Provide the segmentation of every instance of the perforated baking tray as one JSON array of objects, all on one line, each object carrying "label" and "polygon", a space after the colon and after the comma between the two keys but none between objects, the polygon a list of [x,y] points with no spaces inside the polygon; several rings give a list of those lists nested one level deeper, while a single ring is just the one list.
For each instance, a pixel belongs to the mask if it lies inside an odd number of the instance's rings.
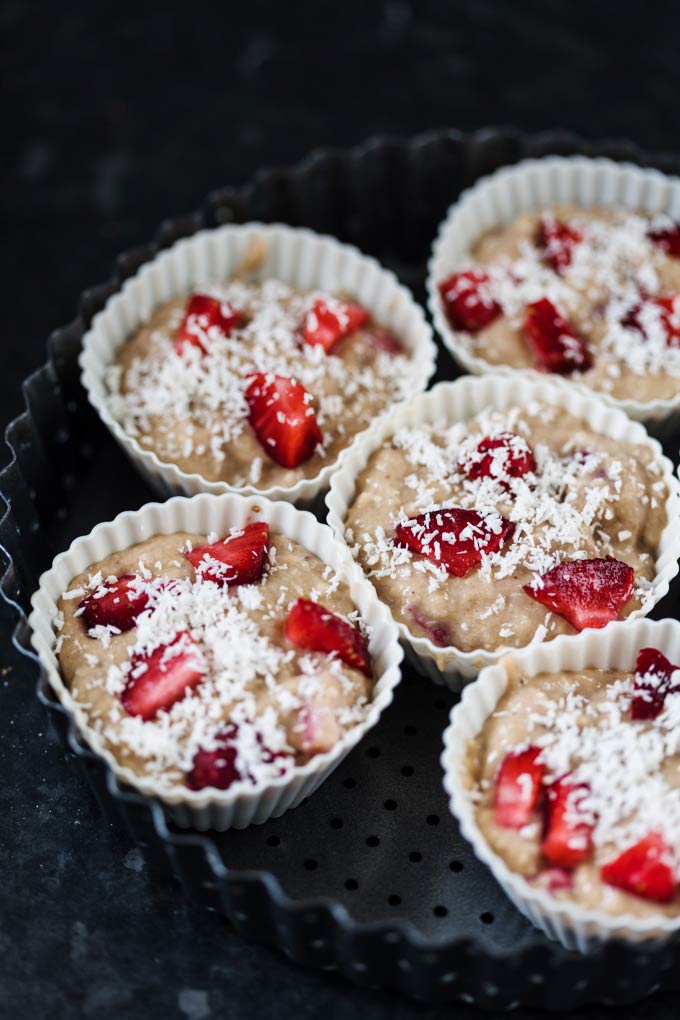
[{"label": "perforated baking tray", "polygon": [[[110,280],[81,294],[78,318],[49,337],[47,363],[25,381],[26,411],[8,427],[12,459],[0,476],[0,489],[6,505],[0,528],[3,561],[2,594],[17,610],[15,641],[35,673],[38,694],[74,763],[89,781],[107,818],[126,827],[153,866],[176,875],[191,898],[223,914],[244,937],[276,946],[302,965],[335,968],[358,984],[391,988],[427,1001],[462,1000],[498,1010],[524,1004],[565,1011],[586,1002],[623,1003],[642,998],[658,988],[680,988],[680,946],[676,943],[654,951],[610,944],[588,958],[569,953],[544,938],[518,914],[463,841],[447,811],[439,763],[441,736],[454,695],[408,673],[393,703],[378,726],[306,805],[260,827],[217,835],[174,831],[158,806],[117,785],[107,767],[80,744],[63,710],[53,701],[29,644],[25,613],[39,575],[72,539],[124,509],[139,507],[152,496],[87,403],[78,378],[77,358],[83,333],[106,300],[139,265],[179,237],[209,226],[255,219],[304,225],[354,243],[389,266],[424,300],[425,261],[437,226],[454,197],[479,176],[526,157],[552,153],[579,153],[632,161],[680,174],[680,156],[650,155],[622,142],[591,143],[562,132],[527,136],[508,129],[489,129],[468,135],[443,130],[409,140],[377,139],[355,150],[317,152],[293,169],[263,171],[245,188],[218,190],[192,215],[166,221],[151,244],[119,256]],[[653,616],[678,615],[680,588],[677,582]],[[455,376],[452,360],[442,352],[437,379]],[[677,442],[666,451],[677,460]]]}]

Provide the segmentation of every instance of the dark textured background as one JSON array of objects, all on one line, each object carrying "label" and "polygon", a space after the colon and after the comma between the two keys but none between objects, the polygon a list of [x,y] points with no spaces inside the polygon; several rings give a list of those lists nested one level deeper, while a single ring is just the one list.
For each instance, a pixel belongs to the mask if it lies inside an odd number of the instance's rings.
[{"label": "dark textured background", "polygon": [[[590,137],[627,136],[651,149],[677,147],[680,9],[675,3],[488,2],[322,2],[158,5],[86,2],[26,4],[14,1],[0,4],[0,64],[6,119],[2,129],[3,277],[0,409],[2,425],[21,410],[20,380],[43,360],[47,333],[73,316],[79,290],[107,276],[116,251],[146,241],[162,217],[194,208],[211,187],[244,181],[261,165],[295,161],[313,146],[354,144],[375,133],[409,134],[445,124],[469,129],[488,123],[510,123],[525,129],[568,127]],[[8,613],[0,607],[0,1018],[157,1018],[255,1020],[263,1017],[398,1020],[481,1016],[466,1006],[437,1010],[354,989],[338,978],[297,969],[275,953],[243,944],[219,918],[192,909],[173,886],[149,880],[138,853],[107,832],[95,808],[48,733],[18,657],[10,648]],[[672,996],[661,996],[623,1011],[584,1010],[582,1020],[622,1015],[635,1020],[678,1016]]]}]

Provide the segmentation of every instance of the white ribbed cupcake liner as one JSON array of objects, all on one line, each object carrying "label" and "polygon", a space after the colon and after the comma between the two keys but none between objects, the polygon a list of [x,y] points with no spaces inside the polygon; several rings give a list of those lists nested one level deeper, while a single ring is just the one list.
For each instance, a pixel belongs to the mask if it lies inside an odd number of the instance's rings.
[{"label": "white ribbed cupcake liner", "polygon": [[[646,615],[668,591],[670,583],[678,573],[680,552],[680,486],[672,464],[664,455],[658,441],[649,437],[644,427],[595,397],[591,390],[586,394],[563,380],[542,377],[541,381],[517,375],[509,383],[508,376],[487,374],[483,376],[466,376],[452,383],[440,383],[430,391],[394,408],[392,412],[371,427],[352,450],[346,451],[334,476],[326,499],[328,522],[338,537],[344,539],[346,517],[355,497],[356,481],[373,453],[390,436],[403,427],[467,421],[483,410],[501,410],[539,400],[561,407],[585,421],[593,431],[627,442],[650,446],[663,469],[662,476],[670,491],[666,506],[668,522],[662,533],[657,553],[655,578],[646,605],[630,614],[629,619]],[[396,620],[405,645],[406,661],[432,679],[457,690],[485,666],[498,661],[510,649],[461,651],[454,647],[438,648],[428,638],[414,636],[400,619]]]},{"label": "white ribbed cupcake liner", "polygon": [[[680,220],[680,179],[627,163],[576,156],[526,160],[481,179],[463,193],[450,208],[434,242],[428,268],[428,304],[435,326],[445,345],[458,363],[471,374],[498,373],[539,377],[543,374],[532,370],[492,364],[469,351],[464,335],[451,328],[443,309],[438,284],[453,272],[471,264],[470,250],[485,232],[511,222],[521,213],[556,205],[617,208],[654,214],[665,213]],[[596,390],[598,396],[660,434],[671,433],[680,423],[680,392],[671,399],[644,402],[633,399],[618,399]],[[596,392],[582,383],[570,380],[568,384],[588,393]]]},{"label": "white ribbed cupcake liner", "polygon": [[660,621],[641,620],[613,622],[605,630],[587,630],[576,636],[562,636],[546,644],[513,652],[500,662],[483,670],[476,681],[466,688],[460,701],[452,710],[449,724],[444,734],[444,748],[441,758],[445,789],[449,797],[450,810],[459,823],[460,831],[514,904],[534,925],[566,948],[586,953],[599,942],[614,938],[636,942],[665,940],[680,930],[680,917],[638,917],[629,914],[617,916],[600,910],[586,909],[571,901],[558,900],[545,890],[534,887],[523,877],[510,869],[503,859],[490,847],[477,825],[474,806],[470,795],[474,777],[470,776],[469,745],[482,730],[507,688],[509,663],[524,676],[531,677],[544,672],[576,671],[588,668],[634,670],[638,650],[644,647],[656,647],[673,661],[680,661],[680,622],[667,619]]},{"label": "white ribbed cupcake liner", "polygon": [[435,368],[436,350],[431,328],[409,290],[399,283],[395,275],[352,246],[305,229],[254,223],[202,231],[178,242],[141,267],[106,304],[85,336],[80,357],[81,379],[91,404],[145,480],[161,495],[239,492],[311,506],[315,498],[325,489],[337,462],[326,465],[314,477],[302,479],[292,486],[238,487],[219,481],[209,481],[199,474],[183,472],[176,464],[162,461],[126,432],[111,412],[104,376],[121,347],[163,302],[188,294],[195,286],[225,281],[237,271],[254,241],[265,244],[266,254],[262,263],[251,276],[259,281],[272,276],[303,290],[316,288],[349,293],[378,320],[398,336],[412,356],[412,367],[408,379],[410,396],[424,390]]},{"label": "white ribbed cupcake liner", "polygon": [[[312,793],[374,725],[390,702],[399,679],[402,656],[396,625],[346,548],[333,537],[331,530],[308,513],[286,503],[235,494],[200,494],[192,498],[176,497],[165,503],[150,503],[136,511],[123,512],[111,522],[98,524],[89,535],[76,539],[68,550],[57,556],[50,570],[41,576],[38,591],[34,594],[29,622],[32,632],[32,643],[44,666],[50,686],[75,723],[80,738],[107,763],[119,781],[162,803],[178,826],[223,831],[231,827],[240,829],[278,816]],[[369,646],[377,684],[365,720],[347,732],[331,751],[318,755],[289,773],[256,786],[240,781],[226,791],[209,790],[193,791],[176,784],[171,786],[143,777],[120,765],[95,731],[88,725],[86,715],[70,694],[62,678],[55,652],[56,637],[54,626],[58,600],[74,577],[96,561],[155,535],[179,532],[225,534],[230,528],[243,526],[250,520],[265,520],[273,531],[285,534],[329,564],[348,586],[352,598],[370,632]]]}]

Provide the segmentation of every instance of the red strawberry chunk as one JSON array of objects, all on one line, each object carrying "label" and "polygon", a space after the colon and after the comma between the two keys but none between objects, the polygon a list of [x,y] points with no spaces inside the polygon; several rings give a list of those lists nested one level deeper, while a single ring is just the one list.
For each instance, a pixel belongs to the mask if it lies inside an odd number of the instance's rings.
[{"label": "red strawberry chunk", "polygon": [[680,347],[680,299],[677,295],[668,297],[646,298],[635,304],[622,320],[622,324],[626,327],[638,331],[647,341],[658,336],[664,341],[668,347]]},{"label": "red strawberry chunk", "polygon": [[680,223],[674,223],[666,228],[654,229],[650,230],[647,236],[658,245],[669,255],[676,258],[680,258]]},{"label": "red strawberry chunk", "polygon": [[228,789],[234,782],[248,777],[241,774],[236,764],[237,754],[237,747],[235,742],[238,731],[236,724],[228,722],[216,736],[218,746],[212,750],[199,749],[194,756],[191,770],[186,779],[186,784],[190,789],[199,790],[208,787],[219,789]]},{"label": "red strawberry chunk", "polygon": [[513,534],[515,525],[494,512],[484,517],[476,511],[459,508],[452,508],[432,511],[419,515],[395,528],[395,543],[425,557],[433,563],[444,566],[449,575],[462,577],[481,563],[483,556],[497,552]]},{"label": "red strawberry chunk", "polygon": [[[631,720],[647,720],[656,718],[663,710],[666,695],[672,691],[680,688],[680,668],[675,666],[659,651],[653,648],[642,648],[638,654],[635,675],[635,692],[631,707]],[[673,684],[673,676],[677,672],[676,680]]]},{"label": "red strawberry chunk", "polygon": [[260,443],[268,455],[283,467],[294,468],[311,457],[315,452],[317,446],[324,441],[312,404],[312,397],[301,384],[287,377],[257,373],[249,377],[250,382],[245,394],[249,407],[249,421]]},{"label": "red strawberry chunk", "polygon": [[589,369],[591,362],[591,358],[583,341],[549,299],[545,298],[527,305],[524,326],[525,335],[537,359],[537,367],[545,371],[563,374]]},{"label": "red strawberry chunk", "polygon": [[520,752],[511,752],[505,758],[497,775],[494,797],[494,820],[497,825],[505,827],[519,829],[528,823],[537,804],[541,790],[541,785],[545,769],[543,764],[538,761],[541,752],[539,748],[532,747]]},{"label": "red strawberry chunk", "polygon": [[677,884],[675,855],[672,849],[659,833],[651,833],[624,851],[616,858],[601,868],[601,879],[608,884],[645,899],[662,903],[670,901],[676,892]]},{"label": "red strawberry chunk", "polygon": [[384,352],[393,356],[402,355],[406,353],[402,344],[392,332],[383,328],[377,327],[376,328],[365,331],[365,337],[368,344],[377,350]]},{"label": "red strawberry chunk", "polygon": [[239,322],[243,316],[227,302],[222,302],[210,296],[199,294],[193,294],[188,301],[184,318],[178,329],[174,342],[175,350],[180,354],[187,344],[198,347],[203,353],[207,353],[207,342],[210,330],[216,329],[226,337]]},{"label": "red strawberry chunk", "polygon": [[161,645],[148,655],[138,655],[133,658],[122,697],[123,706],[128,713],[146,720],[153,719],[160,710],[169,710],[174,703],[182,699],[189,690],[197,686],[204,679],[207,669],[204,657],[188,631],[178,633],[168,645]]},{"label": "red strawberry chunk", "polygon": [[473,269],[455,273],[439,284],[439,289],[447,318],[454,329],[467,331],[474,334],[490,325],[502,312],[502,308],[492,295],[489,275],[481,269]]},{"label": "red strawberry chunk", "polygon": [[583,784],[574,784],[571,780],[568,774],[547,788],[547,824],[546,831],[541,847],[542,854],[555,866],[570,868],[588,859],[592,851],[592,836],[593,826],[589,820],[582,816],[581,803],[589,788]]},{"label": "red strawberry chunk", "polygon": [[486,437],[481,440],[474,452],[463,457],[459,463],[459,467],[468,478],[475,480],[479,478],[494,477],[507,488],[507,478],[517,478],[536,471],[536,462],[531,448],[521,436],[508,432],[504,432],[492,437]]},{"label": "red strawberry chunk", "polygon": [[329,355],[341,340],[364,325],[370,318],[369,313],[359,305],[336,298],[317,299],[306,314],[302,326],[302,333],[305,344],[322,346]]},{"label": "red strawberry chunk", "polygon": [[211,544],[202,545],[184,553],[185,557],[203,579],[222,585],[231,586],[256,583],[262,575],[269,548],[269,525],[264,522],[255,522],[245,526],[242,531]]},{"label": "red strawberry chunk", "polygon": [[366,640],[358,629],[324,607],[311,600],[299,598],[289,612],[285,622],[285,637],[300,648],[335,655],[349,666],[370,676],[371,672],[370,656]]},{"label": "red strawberry chunk", "polygon": [[538,245],[547,264],[559,275],[571,264],[573,248],[583,240],[583,235],[577,228],[549,214],[545,214],[542,218],[539,228],[538,237]]},{"label": "red strawberry chunk", "polygon": [[545,573],[540,579],[524,586],[524,590],[528,595],[565,619],[577,630],[587,628],[601,628],[618,616],[620,610],[629,600],[633,593],[634,570],[626,564],[611,557],[604,559],[584,559],[562,562]]},{"label": "red strawberry chunk", "polygon": [[93,592],[81,601],[78,608],[82,611],[82,616],[88,630],[97,626],[114,626],[121,632],[126,632],[133,628],[139,615],[147,608],[149,598],[148,593],[142,590],[140,586],[141,579],[137,575],[129,574],[120,577],[111,582],[105,581]]},{"label": "red strawberry chunk", "polygon": [[432,620],[423,613],[418,607],[412,605],[408,607],[409,614],[416,624],[422,628],[427,634],[429,639],[438,647],[445,647],[452,644],[451,638],[447,627],[443,624]]}]

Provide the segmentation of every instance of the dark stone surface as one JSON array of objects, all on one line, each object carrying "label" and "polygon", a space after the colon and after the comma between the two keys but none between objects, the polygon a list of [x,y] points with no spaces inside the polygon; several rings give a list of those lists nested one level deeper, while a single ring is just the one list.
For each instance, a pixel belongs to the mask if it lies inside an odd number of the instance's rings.
[{"label": "dark stone surface", "polygon": [[[20,380],[43,360],[46,334],[73,315],[79,290],[107,275],[116,251],[146,240],[162,217],[194,207],[211,187],[244,181],[261,165],[291,162],[313,146],[353,144],[378,131],[405,135],[444,123],[470,129],[492,121],[527,128],[569,127],[589,136],[628,136],[650,148],[672,148],[676,142],[680,10],[670,3],[565,5],[557,2],[494,3],[482,0],[453,4],[399,0],[383,3],[222,4],[219,16],[195,3],[174,14],[164,5],[138,4],[131,12],[114,2],[33,5],[7,0],[0,6],[0,66],[8,119],[3,135],[2,192],[5,254],[0,418],[3,424],[21,410]],[[0,1016],[43,1018],[211,1018],[310,1017],[347,1018],[474,1017],[468,1006],[436,1010],[353,988],[337,977],[298,969],[275,953],[243,943],[220,918],[192,908],[173,884],[150,875],[124,838],[109,834],[93,802],[48,732],[20,657],[10,648],[11,617],[0,608],[0,918]],[[624,1011],[631,1020],[677,1016],[672,996],[660,996]],[[578,1013],[585,1020],[609,1014],[595,1008]]]}]

